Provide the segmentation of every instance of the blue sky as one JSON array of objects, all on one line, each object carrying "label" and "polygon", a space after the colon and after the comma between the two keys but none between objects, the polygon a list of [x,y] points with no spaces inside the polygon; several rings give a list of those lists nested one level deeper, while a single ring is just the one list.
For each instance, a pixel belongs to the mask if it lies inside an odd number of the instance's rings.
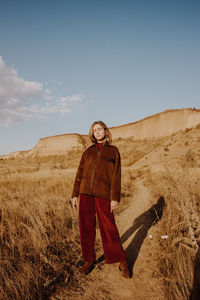
[{"label": "blue sky", "polygon": [[115,126],[135,121],[167,109],[190,107],[200,108],[200,1],[142,0],[135,1],[123,0],[108,1],[100,0],[53,0],[29,0],[23,1],[8,0],[1,1],[0,20],[0,136],[1,140],[0,149],[0,154],[6,154],[13,151],[30,149],[38,142],[39,138],[54,135],[66,133],[87,133],[92,122],[96,120],[102,120],[109,126]]}]

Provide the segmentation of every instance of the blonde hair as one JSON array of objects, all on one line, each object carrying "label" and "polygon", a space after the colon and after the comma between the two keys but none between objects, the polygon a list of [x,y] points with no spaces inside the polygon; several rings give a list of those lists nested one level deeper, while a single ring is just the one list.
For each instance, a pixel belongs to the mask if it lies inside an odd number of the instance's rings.
[{"label": "blonde hair", "polygon": [[105,138],[106,142],[110,144],[112,141],[112,136],[108,128],[104,122],[100,121],[95,121],[91,126],[89,131],[89,135],[90,139],[93,143],[97,143],[97,141],[95,137],[94,138],[93,127],[97,124],[98,124],[102,126],[104,128],[105,132]]}]

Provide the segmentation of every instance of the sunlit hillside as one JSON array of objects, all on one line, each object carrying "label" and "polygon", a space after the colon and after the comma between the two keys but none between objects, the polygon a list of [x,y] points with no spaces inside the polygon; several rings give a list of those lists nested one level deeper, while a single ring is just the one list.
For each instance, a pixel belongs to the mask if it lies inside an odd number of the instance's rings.
[{"label": "sunlit hillside", "polygon": [[[113,144],[117,145],[120,151],[122,160],[122,197],[120,207],[115,214],[122,241],[127,254],[129,263],[133,276],[130,280],[123,279],[119,273],[117,265],[110,266],[106,265],[103,259],[99,259],[94,270],[86,277],[79,275],[78,268],[82,262],[80,250],[77,213],[73,211],[70,202],[73,180],[83,149],[87,146],[88,142],[82,147],[74,147],[63,155],[54,155],[4,159],[0,159],[0,262],[1,268],[0,291],[0,299],[145,299],[197,299],[200,292],[199,252],[200,238],[200,190],[199,186],[200,170],[200,125],[165,137],[140,139],[130,138],[120,138],[114,139]],[[98,229],[96,246],[97,258],[100,258],[103,252]]]},{"label": "sunlit hillside", "polygon": [[[112,135],[115,140],[119,138],[133,138],[137,140],[144,139],[159,139],[167,137],[165,136],[170,136],[178,132],[195,127],[200,123],[200,110],[193,108],[187,108],[183,109],[178,109],[168,110],[152,115],[140,120],[135,122],[109,128]],[[76,133],[72,134],[65,134],[53,136],[46,137],[40,139],[33,149],[26,151],[17,151],[0,157],[5,159],[14,158],[28,158],[40,156],[64,155],[73,148],[80,148],[82,151],[88,144],[89,140],[87,135],[83,135]]]}]

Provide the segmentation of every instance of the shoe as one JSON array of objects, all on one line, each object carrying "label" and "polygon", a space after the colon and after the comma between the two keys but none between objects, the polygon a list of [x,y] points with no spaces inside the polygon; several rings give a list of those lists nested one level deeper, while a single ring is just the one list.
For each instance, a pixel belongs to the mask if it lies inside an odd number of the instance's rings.
[{"label": "shoe", "polygon": [[122,276],[125,278],[131,278],[131,275],[129,270],[127,261],[125,260],[126,261],[121,261],[119,266],[119,270],[122,272]]},{"label": "shoe", "polygon": [[86,261],[82,267],[80,268],[80,272],[85,275],[88,275],[92,269],[92,267],[94,262],[92,262]]}]

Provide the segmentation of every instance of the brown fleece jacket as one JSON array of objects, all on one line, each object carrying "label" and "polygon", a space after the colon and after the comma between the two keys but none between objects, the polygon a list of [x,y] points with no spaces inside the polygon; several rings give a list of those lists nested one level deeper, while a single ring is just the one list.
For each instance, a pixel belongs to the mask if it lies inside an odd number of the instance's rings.
[{"label": "brown fleece jacket", "polygon": [[121,167],[120,154],[117,147],[109,144],[107,142],[102,146],[100,152],[98,149],[98,145],[94,144],[85,150],[82,156],[76,175],[73,188],[72,197],[77,197],[81,194],[89,194],[100,197],[109,199],[111,200],[120,201],[121,187]]}]

